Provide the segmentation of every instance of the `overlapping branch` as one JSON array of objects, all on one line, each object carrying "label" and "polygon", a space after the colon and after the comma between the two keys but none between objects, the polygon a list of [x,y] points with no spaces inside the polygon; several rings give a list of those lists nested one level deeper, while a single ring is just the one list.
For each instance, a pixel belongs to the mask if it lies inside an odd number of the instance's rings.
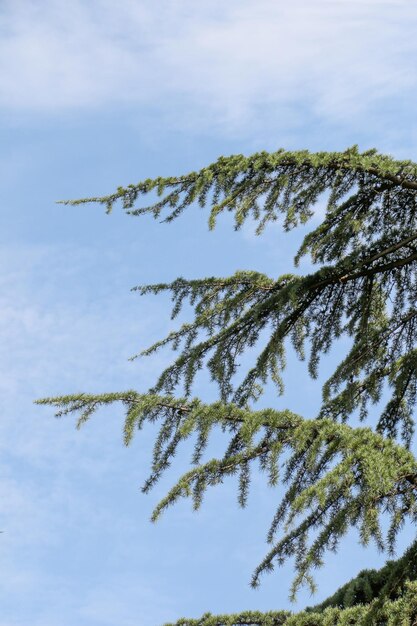
[{"label": "overlapping branch", "polygon": [[[208,488],[235,474],[239,476],[238,499],[242,507],[247,503],[252,465],[257,461],[272,487],[283,484],[285,489],[267,535],[271,550],[256,569],[251,584],[257,585],[260,575],[293,557],[296,573],[292,593],[305,583],[313,587],[312,570],[321,565],[326,550],[335,550],[350,526],[358,528],[363,545],[372,540],[381,548],[392,549],[404,519],[417,520],[417,461],[409,451],[414,427],[413,413],[417,397],[417,165],[409,161],[398,161],[372,150],[360,154],[356,146],[340,153],[279,152],[223,157],[201,170],[183,176],[149,179],[106,196],[64,202],[70,204],[97,202],[105,205],[109,213],[118,200],[129,215],[150,214],[169,223],[193,204],[210,205],[209,225],[212,229],[220,212],[232,212],[237,230],[249,219],[255,222],[257,235],[271,222],[281,221],[286,231],[313,218],[318,201],[325,205],[322,222],[306,235],[294,259],[296,267],[305,254],[320,267],[306,277],[292,272],[274,279],[254,271],[241,271],[228,278],[183,279],[137,288],[141,294],[170,291],[173,303],[172,318],[177,316],[186,302],[194,309],[193,318],[140,354],[149,354],[167,345],[180,352],[176,360],[164,371],[148,394],[132,391],[97,395],[77,394],[38,401],[56,407],[58,416],[76,412],[80,427],[100,406],[122,401],[126,409],[124,440],[129,445],[134,431],[148,422],[160,422],[150,473],[142,489],[148,492],[168,467],[181,442],[194,435],[195,446],[190,468],[155,508],[153,520],[181,497],[189,497],[198,509]],[[345,608],[330,607],[319,613],[245,613],[229,616],[204,616],[198,620],[180,620],[177,626],[281,626],[318,626],[380,623],[388,626],[417,624],[416,582],[407,584],[402,597]],[[343,335],[350,340],[350,350],[323,387],[323,404],[317,419],[306,420],[288,411],[254,411],[249,408],[270,377],[281,394],[288,338],[301,360],[308,353],[309,374],[316,378],[320,360]],[[221,402],[209,405],[190,399],[193,380],[204,364],[219,387]],[[387,389],[389,396],[375,430],[348,427],[346,421],[357,411],[364,420],[370,405],[379,403]],[[226,451],[214,459],[204,460],[206,448],[214,428],[220,428],[230,437]],[[255,355],[253,365],[244,370],[241,359],[248,351]],[[381,517],[391,522],[387,533],[382,534]],[[174,399],[173,395],[181,384],[186,397]],[[150,193],[152,200],[144,207],[140,201]],[[405,447],[394,441],[400,433]]]}]

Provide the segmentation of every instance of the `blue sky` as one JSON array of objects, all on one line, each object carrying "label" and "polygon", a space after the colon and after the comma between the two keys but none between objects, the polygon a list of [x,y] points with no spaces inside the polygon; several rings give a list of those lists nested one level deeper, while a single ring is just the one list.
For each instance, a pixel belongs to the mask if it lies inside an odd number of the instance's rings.
[{"label": "blue sky", "polygon": [[[249,226],[236,234],[227,218],[220,219],[217,231],[208,233],[206,214],[196,209],[169,226],[115,212],[109,217],[96,206],[68,207],[54,204],[57,199],[109,193],[117,186],[158,175],[182,173],[203,166],[223,154],[279,149],[341,150],[357,142],[362,150],[373,147],[401,158],[417,159],[416,95],[417,5],[409,0],[303,0],[211,1],[77,0],[3,0],[0,6],[0,134],[1,183],[0,396],[0,529],[0,626],[151,626],[202,613],[287,608],[291,565],[266,577],[256,592],[248,587],[251,573],[266,551],[265,534],[279,495],[255,477],[247,510],[238,510],[233,481],[208,494],[202,510],[195,515],[186,501],[173,509],[155,526],[148,521],[153,507],[188,461],[190,450],[185,450],[152,494],[144,497],[139,490],[148,469],[153,433],[147,430],[127,449],[122,446],[122,409],[102,411],[78,433],[71,418],[55,421],[51,410],[31,404],[36,397],[81,391],[146,390],[171,355],[165,353],[131,363],[127,358],[171,329],[166,298],[140,298],[129,290],[134,285],[209,274],[228,275],[238,269],[256,269],[274,276],[288,271],[300,233],[285,234],[276,226],[257,239]],[[317,576],[319,601],[362,568],[385,561],[373,548],[362,551],[353,532]],[[320,399],[319,387],[308,379],[304,368],[290,359],[286,397],[277,399],[270,390],[265,401],[312,417]],[[208,401],[213,391],[201,380],[195,391]],[[313,602],[308,593],[301,593],[295,610]],[[399,553],[412,536],[407,529],[399,541]],[[335,362],[331,358],[323,364],[322,378]]]}]

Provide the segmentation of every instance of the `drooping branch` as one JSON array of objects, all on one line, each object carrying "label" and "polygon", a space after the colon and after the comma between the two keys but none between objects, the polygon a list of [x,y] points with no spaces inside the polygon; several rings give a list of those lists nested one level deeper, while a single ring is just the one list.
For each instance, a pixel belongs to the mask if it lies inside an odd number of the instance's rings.
[{"label": "drooping branch", "polygon": [[[285,366],[285,340],[290,338],[298,356],[304,359],[306,339],[310,345],[309,372],[316,377],[320,358],[343,333],[354,339],[351,351],[325,386],[323,411],[329,416],[343,416],[343,420],[358,407],[365,417],[368,404],[379,400],[384,380],[395,387],[394,374],[417,340],[417,327],[414,309],[405,308],[417,295],[414,260],[417,253],[380,264],[381,252],[373,253],[359,262],[356,257],[351,261],[348,257],[332,267],[324,267],[309,276],[285,275],[274,280],[256,272],[239,272],[229,278],[217,278],[189,281],[178,279],[170,284],[150,285],[139,289],[141,294],[171,290],[173,305],[173,317],[177,316],[186,299],[194,306],[195,318],[141,353],[147,355],[168,344],[180,352],[180,356],[162,373],[152,391],[172,393],[182,381],[188,395],[194,378],[206,358],[212,379],[218,383],[223,402],[231,401],[243,406],[251,399],[256,399],[269,375],[283,392],[282,371]],[[401,411],[390,408],[390,420],[381,417],[380,428],[395,437],[395,423],[402,424],[402,435],[409,443],[414,428],[410,413],[415,401],[413,393],[416,376],[409,367],[408,393],[404,395]],[[250,348],[259,345],[267,339],[254,364],[245,375],[240,364],[241,356]],[[390,254],[398,254],[404,245],[391,246]],[[236,388],[234,381],[238,367],[241,380]],[[407,286],[409,297],[405,300],[401,285]],[[339,389],[341,384],[347,385],[341,396]]]},{"label": "drooping branch", "polygon": [[[281,149],[274,153],[261,152],[248,157],[241,155],[220,158],[214,163],[197,172],[192,172],[184,176],[150,179],[124,188],[120,186],[114,194],[74,200],[60,201],[65,204],[102,203],[110,210],[115,202],[122,200],[124,209],[133,214],[151,212],[157,217],[164,208],[172,208],[173,212],[167,219],[172,219],[196,200],[204,207],[210,190],[214,189],[215,201],[222,193],[223,201],[213,204],[213,216],[223,209],[235,208],[241,199],[246,197],[258,187],[260,192],[268,190],[275,203],[283,199],[283,205],[288,204],[293,197],[299,201],[299,206],[315,200],[324,189],[333,186],[333,193],[344,191],[344,185],[350,189],[357,183],[384,181],[386,183],[378,191],[396,188],[415,192],[417,188],[417,165],[410,161],[399,161],[371,150],[361,154],[354,146],[344,152],[332,152],[311,153],[307,151],[289,152]],[[173,189],[163,200],[148,207],[132,210],[134,204],[139,197],[155,190],[161,197],[167,189]],[[245,208],[250,210],[259,192]],[[347,182],[346,177],[354,178]]]},{"label": "drooping branch", "polygon": [[[197,436],[192,468],[184,474],[155,508],[152,517],[154,521],[181,498],[191,498],[195,509],[200,508],[204,494],[209,487],[221,483],[229,476],[240,475],[238,497],[241,506],[245,506],[249,489],[251,465],[257,460],[261,470],[267,471],[269,486],[277,486],[282,471],[286,491],[272,523],[268,539],[273,547],[255,571],[251,584],[257,585],[261,574],[290,558],[295,558],[296,577],[293,587],[293,594],[304,584],[314,585],[310,572],[321,565],[324,551],[335,548],[350,527],[357,527],[363,544],[373,540],[382,548],[392,549],[397,532],[406,518],[417,521],[417,463],[412,454],[404,448],[366,428],[353,428],[326,420],[306,420],[288,411],[263,410],[255,411],[221,403],[206,405],[197,400],[190,401],[164,396],[140,394],[129,391],[124,393],[93,395],[82,394],[42,399],[38,403],[57,407],[57,416],[73,413],[79,414],[77,426],[84,423],[100,406],[122,401],[126,408],[124,434],[126,446],[130,443],[135,429],[141,429],[146,422],[160,421],[160,429],[155,444],[150,475],[142,488],[147,493],[168,467],[180,444],[192,435]],[[218,426],[231,437],[224,455],[204,462],[202,456],[212,430]],[[392,520],[387,539],[383,538],[380,522],[382,513]],[[275,540],[279,530],[282,536]]]}]

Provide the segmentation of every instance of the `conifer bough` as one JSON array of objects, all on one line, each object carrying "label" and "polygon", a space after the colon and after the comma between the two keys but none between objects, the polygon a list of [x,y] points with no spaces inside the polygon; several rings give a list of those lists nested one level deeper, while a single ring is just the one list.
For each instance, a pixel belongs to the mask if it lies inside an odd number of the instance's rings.
[{"label": "conifer bough", "polygon": [[[252,584],[257,585],[262,574],[292,558],[296,572],[290,595],[306,584],[314,589],[312,570],[322,565],[327,551],[335,551],[350,527],[357,527],[362,545],[373,540],[380,549],[393,553],[397,536],[406,521],[417,522],[417,460],[412,451],[417,384],[417,164],[353,147],[341,153],[278,152],[222,157],[202,170],[178,177],[149,179],[106,196],[64,202],[68,204],[103,203],[109,213],[118,200],[130,216],[148,213],[169,223],[191,205],[210,206],[209,227],[213,228],[220,212],[231,211],[237,230],[250,218],[259,235],[270,222],[281,221],[286,231],[312,218],[318,200],[327,204],[323,220],[306,235],[295,257],[295,266],[306,254],[318,269],[307,275],[292,273],[272,278],[255,271],[240,271],[229,277],[211,277],[197,280],[178,278],[172,283],[136,287],[141,294],[171,292],[174,319],[186,302],[192,305],[194,318],[140,354],[148,355],[168,344],[179,354],[147,393],[132,391],[98,394],[77,394],[41,399],[38,403],[56,406],[58,416],[77,413],[79,427],[101,406],[120,402],[126,407],[125,442],[128,446],[135,431],[148,422],[160,422],[150,474],[142,489],[147,493],[168,467],[183,440],[195,436],[191,467],[154,509],[153,520],[180,498],[190,498],[197,510],[207,489],[235,473],[239,476],[238,502],[246,505],[253,465],[257,462],[272,488],[282,483],[286,490],[271,522],[267,538],[271,548],[253,573]],[[278,625],[417,624],[417,584],[415,572],[415,537],[407,555],[407,574],[395,567],[388,586],[378,588],[378,596],[346,606],[324,605],[304,613],[247,613],[180,620],[177,625],[215,626],[241,624]],[[302,418],[289,410],[253,409],[269,379],[284,394],[283,378],[288,338],[301,361],[307,352],[309,375],[317,377],[320,358],[343,336],[349,339],[350,348],[323,387],[320,413]],[[208,405],[190,396],[194,379],[201,368],[206,367],[219,388],[219,401]],[[230,437],[224,454],[207,461],[203,456],[211,434],[217,427]],[[374,428],[349,426],[348,421],[357,415],[365,422],[371,407],[378,418]],[[252,365],[243,371],[242,356],[254,353]],[[154,197],[150,204],[142,207],[140,200],[150,192]],[[384,534],[381,521],[390,521]]]}]

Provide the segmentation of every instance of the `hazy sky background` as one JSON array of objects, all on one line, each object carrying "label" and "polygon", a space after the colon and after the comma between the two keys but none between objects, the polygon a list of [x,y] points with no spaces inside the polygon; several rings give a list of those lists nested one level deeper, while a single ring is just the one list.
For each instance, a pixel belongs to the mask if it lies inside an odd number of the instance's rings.
[{"label": "hazy sky background", "polygon": [[[148,472],[153,430],[142,432],[127,450],[122,443],[122,409],[102,411],[78,433],[71,418],[55,421],[52,410],[32,405],[35,398],[80,391],[147,390],[171,353],[132,363],[126,359],[171,329],[165,296],[140,298],[129,290],[133,285],[190,277],[231,274],[238,269],[256,269],[275,276],[290,270],[300,232],[286,235],[277,225],[257,239],[249,226],[236,234],[225,217],[214,233],[208,233],[206,213],[195,208],[171,225],[126,216],[118,209],[109,217],[95,205],[73,208],[54,204],[57,199],[109,193],[117,186],[152,176],[178,174],[203,166],[223,154],[279,149],[340,150],[356,143],[363,149],[374,147],[400,158],[417,159],[416,97],[417,4],[406,0],[301,0],[211,1],[77,0],[4,0],[0,5],[1,212],[0,367],[0,499],[0,626],[154,626],[186,616],[254,609],[287,609],[291,565],[266,576],[256,592],[247,586],[252,572],[267,550],[265,535],[280,494],[267,488],[262,477],[254,478],[248,509],[238,510],[233,480],[209,493],[201,511],[193,515],[189,501],[172,508],[156,526],[148,521],[154,505],[186,465],[191,451],[186,449],[154,492],[144,497],[139,489]],[[357,548],[358,534],[352,533],[318,576],[319,592],[313,600],[303,592],[294,610],[322,599],[365,566],[379,566],[386,557]],[[271,390],[264,401],[313,417],[320,398],[319,387],[290,358],[286,397],[277,399]],[[195,390],[205,400],[213,399],[213,391],[200,381]],[[400,539],[399,552],[412,539],[407,530]],[[322,367],[323,378],[335,362],[331,357]]]}]

